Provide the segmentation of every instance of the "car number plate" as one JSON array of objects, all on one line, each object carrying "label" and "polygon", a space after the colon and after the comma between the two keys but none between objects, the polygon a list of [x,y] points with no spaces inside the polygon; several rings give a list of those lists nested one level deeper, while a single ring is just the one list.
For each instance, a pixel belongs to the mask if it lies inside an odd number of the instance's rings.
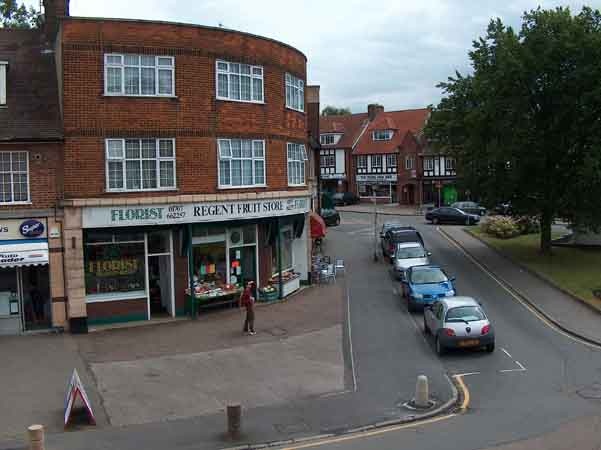
[{"label": "car number plate", "polygon": [[479,340],[475,339],[470,339],[472,340],[465,340],[459,341],[458,345],[461,347],[464,347],[475,346],[479,345]]}]

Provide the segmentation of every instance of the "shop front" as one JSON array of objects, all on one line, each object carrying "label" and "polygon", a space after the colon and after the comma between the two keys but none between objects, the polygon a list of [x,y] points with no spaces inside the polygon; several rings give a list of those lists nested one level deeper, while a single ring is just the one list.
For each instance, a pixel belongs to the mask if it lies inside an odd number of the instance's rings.
[{"label": "shop front", "polygon": [[202,203],[152,205],[145,207],[92,207],[83,209],[85,283],[88,324],[141,320],[187,314],[197,314],[202,308],[236,303],[245,285],[250,281],[256,281],[260,292],[273,291],[286,295],[298,288],[301,280],[306,280],[308,275],[306,233],[304,225],[310,204],[309,197]]},{"label": "shop front", "polygon": [[16,334],[26,331],[31,331],[50,328],[52,324],[52,311],[50,287],[49,254],[47,234],[47,224],[45,218],[32,218],[30,219],[12,219],[0,221],[0,334]]},{"label": "shop front", "polygon": [[393,203],[397,202],[397,174],[356,174],[357,190],[358,194],[362,201],[371,201],[370,199],[375,198],[377,202],[384,202]]},{"label": "shop front", "polygon": [[321,187],[321,191],[324,192],[334,193],[341,192],[348,192],[348,186],[345,174],[340,174],[334,173],[330,174],[320,173]]}]

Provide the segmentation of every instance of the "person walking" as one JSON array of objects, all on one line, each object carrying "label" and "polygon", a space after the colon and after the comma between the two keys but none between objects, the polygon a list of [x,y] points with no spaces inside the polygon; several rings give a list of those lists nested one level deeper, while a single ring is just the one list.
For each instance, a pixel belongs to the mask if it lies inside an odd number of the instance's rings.
[{"label": "person walking", "polygon": [[254,307],[255,300],[254,293],[255,281],[250,281],[242,293],[240,297],[239,303],[239,307],[246,307],[246,316],[244,324],[243,332],[251,335],[255,335],[256,333],[254,329],[254,322],[255,318]]}]

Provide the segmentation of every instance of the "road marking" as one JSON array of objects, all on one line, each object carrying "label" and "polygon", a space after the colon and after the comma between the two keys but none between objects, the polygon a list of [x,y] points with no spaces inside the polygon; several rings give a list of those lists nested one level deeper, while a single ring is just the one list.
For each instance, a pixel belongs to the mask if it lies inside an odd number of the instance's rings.
[{"label": "road marking", "polygon": [[525,369],[519,368],[517,369],[509,369],[499,370],[499,373],[503,373],[518,372],[523,372],[527,370]]},{"label": "road marking", "polygon": [[524,371],[528,370],[517,360],[515,361],[518,366]]},{"label": "road marking", "polygon": [[473,257],[463,249],[460,245],[455,242],[437,227],[437,231],[452,245],[458,249],[463,255],[492,279],[504,290],[520,304],[529,311],[549,328],[573,341],[594,349],[600,350],[601,346],[582,340],[563,331],[518,296],[511,290],[500,280],[483,266]]},{"label": "road marking", "polygon": [[365,233],[370,232],[371,234],[375,234],[373,231],[373,227],[369,227],[371,228],[365,228],[348,232],[347,234],[348,234],[352,235]]},{"label": "road marking", "polygon": [[513,359],[511,355],[505,348],[501,348],[502,351],[511,359]]},{"label": "road marking", "polygon": [[469,372],[457,374],[454,375],[454,377],[463,377],[473,375],[478,375],[482,373],[477,371],[475,372]]},{"label": "road marking", "polygon": [[466,411],[469,405],[470,401],[470,393],[468,388],[463,380],[463,376],[461,375],[455,375],[454,377],[460,386],[460,387],[463,392],[463,399],[462,403],[460,407],[461,411]]},{"label": "road marking", "polygon": [[351,367],[353,383],[353,392],[357,392],[357,380],[355,368],[354,356],[352,340],[352,329],[351,325],[350,304],[350,293],[347,285],[346,287],[347,295],[347,315],[348,333],[349,347]]}]

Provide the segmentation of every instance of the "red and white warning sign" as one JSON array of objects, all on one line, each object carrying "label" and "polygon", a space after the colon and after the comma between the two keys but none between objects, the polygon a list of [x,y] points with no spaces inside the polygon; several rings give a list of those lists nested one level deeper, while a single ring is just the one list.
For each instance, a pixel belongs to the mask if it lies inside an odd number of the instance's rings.
[{"label": "red and white warning sign", "polygon": [[87,412],[88,419],[90,424],[95,425],[96,422],[89,399],[76,369],[74,369],[67,387],[64,409],[64,426],[67,427],[70,421],[74,403],[78,395],[81,399]]}]

